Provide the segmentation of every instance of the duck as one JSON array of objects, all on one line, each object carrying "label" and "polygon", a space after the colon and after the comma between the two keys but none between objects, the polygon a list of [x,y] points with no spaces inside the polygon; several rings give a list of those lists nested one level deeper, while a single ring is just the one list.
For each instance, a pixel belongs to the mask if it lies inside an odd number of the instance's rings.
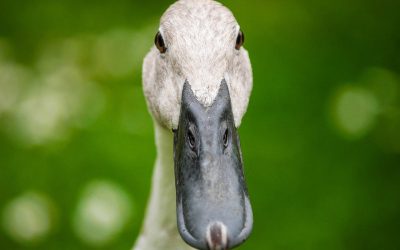
[{"label": "duck", "polygon": [[143,89],[149,112],[153,119],[157,154],[152,178],[150,195],[142,228],[133,248],[135,250],[172,250],[205,249],[214,250],[231,249],[243,243],[251,233],[253,225],[253,214],[243,170],[243,162],[238,130],[248,105],[253,85],[252,68],[247,50],[243,47],[244,34],[231,11],[219,2],[212,0],[179,0],[172,4],[161,17],[158,31],[155,37],[154,45],[144,58],[142,74]]}]

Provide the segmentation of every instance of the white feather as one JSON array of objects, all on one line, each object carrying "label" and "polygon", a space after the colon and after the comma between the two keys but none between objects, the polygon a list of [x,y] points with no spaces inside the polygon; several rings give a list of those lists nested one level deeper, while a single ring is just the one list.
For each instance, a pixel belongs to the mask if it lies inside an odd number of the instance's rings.
[{"label": "white feather", "polygon": [[247,52],[244,48],[236,51],[235,47],[236,39],[240,28],[233,15],[228,9],[217,2],[210,0],[181,0],[172,5],[161,18],[160,31],[164,39],[168,51],[162,55],[154,46],[144,60],[143,71],[143,87],[149,108],[154,118],[163,126],[170,129],[176,129],[178,124],[182,88],[186,79],[189,83],[196,97],[205,106],[210,106],[216,96],[223,77],[227,81],[230,92],[234,117],[236,127],[240,125],[243,116],[246,111],[252,86],[252,72],[249,58]]}]

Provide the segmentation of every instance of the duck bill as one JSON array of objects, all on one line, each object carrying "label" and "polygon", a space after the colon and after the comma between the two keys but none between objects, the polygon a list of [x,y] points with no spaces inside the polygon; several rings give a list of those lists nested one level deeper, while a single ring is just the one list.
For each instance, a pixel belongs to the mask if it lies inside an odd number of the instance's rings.
[{"label": "duck bill", "polygon": [[228,87],[224,79],[223,80],[216,98],[211,106],[205,107],[197,100],[188,82],[184,84],[182,95],[181,110],[178,129],[174,131],[174,154],[177,203],[177,221],[180,234],[185,242],[198,249],[209,249],[214,250],[234,248],[244,242],[252,230],[253,218],[251,206],[249,200],[244,176],[239,137],[234,122],[230,97]]}]

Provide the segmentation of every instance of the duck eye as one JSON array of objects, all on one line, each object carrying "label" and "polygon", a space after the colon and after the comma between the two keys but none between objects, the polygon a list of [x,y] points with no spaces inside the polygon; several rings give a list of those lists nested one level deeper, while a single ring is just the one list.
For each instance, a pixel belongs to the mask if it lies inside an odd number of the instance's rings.
[{"label": "duck eye", "polygon": [[235,45],[236,50],[239,50],[242,46],[244,42],[245,39],[244,34],[244,33],[240,30],[236,40],[236,47]]},{"label": "duck eye", "polygon": [[157,32],[156,36],[155,37],[155,44],[157,48],[160,52],[161,53],[165,53],[167,49],[165,45],[164,40],[160,32]]}]

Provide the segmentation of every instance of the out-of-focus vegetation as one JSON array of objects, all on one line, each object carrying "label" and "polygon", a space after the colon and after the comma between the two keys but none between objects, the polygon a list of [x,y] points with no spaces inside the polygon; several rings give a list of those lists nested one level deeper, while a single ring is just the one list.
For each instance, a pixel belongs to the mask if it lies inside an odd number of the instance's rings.
[{"label": "out-of-focus vegetation", "polygon": [[[249,108],[240,129],[246,174],[255,216],[255,225],[252,237],[239,249],[400,249],[400,1],[385,0],[379,1],[244,0],[223,2],[234,12],[246,35],[246,46],[251,56],[254,73],[254,89]],[[172,1],[52,1],[48,0],[26,1],[1,0],[0,8],[0,249],[130,249],[139,231],[147,199],[155,154],[152,121],[147,111],[141,87],[141,61],[153,42],[160,16]]]}]

